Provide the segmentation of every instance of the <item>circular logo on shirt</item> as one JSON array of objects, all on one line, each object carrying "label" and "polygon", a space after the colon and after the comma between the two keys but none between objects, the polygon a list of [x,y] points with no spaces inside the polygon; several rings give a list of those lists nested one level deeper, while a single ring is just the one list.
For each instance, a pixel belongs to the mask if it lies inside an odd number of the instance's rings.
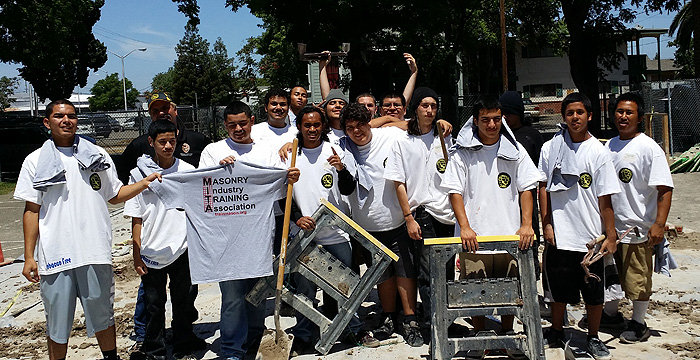
[{"label": "circular logo on shirt", "polygon": [[497,178],[499,188],[507,188],[511,183],[511,178],[509,174],[504,172],[499,174]]},{"label": "circular logo on shirt", "polygon": [[625,183],[629,183],[631,180],[633,176],[633,172],[628,168],[621,168],[618,174],[620,180]]},{"label": "circular logo on shirt", "polygon": [[592,181],[592,176],[588,173],[583,173],[581,174],[580,174],[578,183],[583,189],[587,189],[591,187]]},{"label": "circular logo on shirt", "polygon": [[189,153],[190,149],[190,145],[187,143],[183,143],[182,146],[182,152],[185,153]]},{"label": "circular logo on shirt", "polygon": [[333,184],[333,178],[332,174],[328,173],[326,174],[324,174],[321,179],[321,184],[322,184],[324,188],[331,188]]},{"label": "circular logo on shirt", "polygon": [[89,182],[93,190],[97,191],[101,189],[101,180],[98,174],[94,173],[90,176],[89,181]]},{"label": "circular logo on shirt", "polygon": [[442,158],[441,158],[437,160],[436,165],[437,171],[442,174],[445,172],[447,164],[446,160]]},{"label": "circular logo on shirt", "polygon": [[384,159],[383,164],[384,169],[386,167],[386,163],[388,159],[388,157]]}]

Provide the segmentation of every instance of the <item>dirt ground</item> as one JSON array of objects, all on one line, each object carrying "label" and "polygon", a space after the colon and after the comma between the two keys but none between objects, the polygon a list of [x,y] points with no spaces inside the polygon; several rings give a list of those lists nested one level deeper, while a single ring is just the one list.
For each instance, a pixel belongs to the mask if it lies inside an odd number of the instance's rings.
[{"label": "dirt ground", "polygon": [[[617,339],[619,332],[601,333],[601,338],[609,347],[614,359],[700,359],[700,281],[700,233],[692,230],[700,230],[700,195],[695,188],[700,182],[700,174],[681,174],[673,176],[676,186],[669,222],[684,226],[684,232],[675,237],[671,237],[672,251],[680,269],[672,271],[672,277],[654,274],[654,291],[647,322],[652,331],[651,339],[643,343],[632,345],[621,344]],[[0,359],[33,359],[46,358],[45,319],[37,285],[30,285],[21,275],[21,262],[0,267],[0,316],[0,350]],[[132,328],[132,317],[139,280],[133,268],[131,256],[129,221],[117,212],[113,217],[114,243],[114,268],[116,285],[114,309],[119,353],[122,358],[128,359],[128,347],[133,343],[129,338]],[[342,359],[351,358],[406,359],[429,359],[428,345],[416,348],[408,347],[399,336],[383,341],[383,345],[375,349],[336,344],[327,356],[303,355],[298,359]],[[210,344],[208,349],[195,354],[198,358],[216,359],[219,348],[219,318],[220,296],[217,284],[201,285],[196,305],[199,311],[195,332]],[[87,338],[81,306],[77,306],[73,332],[69,344],[68,359],[102,358],[95,338]],[[579,326],[584,311],[581,306],[569,307],[569,326],[565,332],[575,346],[585,344],[585,329]],[[367,328],[376,322],[378,309],[375,290],[363,304],[359,314],[366,318]],[[565,359],[562,349],[550,349],[545,352],[548,359]],[[17,219],[8,219],[0,210],[0,226],[4,232]],[[267,328],[273,328],[272,303],[268,302]],[[282,317],[282,326],[289,329],[294,323],[294,318]],[[626,317],[631,316],[631,305],[624,304],[622,310]],[[543,327],[549,326],[548,317],[542,316]],[[170,314],[169,302],[166,310]],[[430,335],[424,334],[427,341]]]}]

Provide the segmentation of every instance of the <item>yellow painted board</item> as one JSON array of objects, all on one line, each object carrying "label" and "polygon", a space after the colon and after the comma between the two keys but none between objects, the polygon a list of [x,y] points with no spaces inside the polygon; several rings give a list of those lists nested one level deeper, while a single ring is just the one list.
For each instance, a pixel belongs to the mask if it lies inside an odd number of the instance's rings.
[{"label": "yellow painted board", "polygon": [[325,199],[321,198],[321,203],[347,223],[357,231],[359,232],[384,252],[391,258],[395,261],[398,261],[399,257],[392,251],[380,242],[346,215]]},{"label": "yellow painted board", "polygon": [[[492,242],[515,241],[519,241],[519,235],[494,235],[490,236],[477,236],[477,242]],[[436,238],[424,239],[424,245],[440,245],[457,244],[461,244],[462,242],[460,237],[449,237],[445,238]]]}]

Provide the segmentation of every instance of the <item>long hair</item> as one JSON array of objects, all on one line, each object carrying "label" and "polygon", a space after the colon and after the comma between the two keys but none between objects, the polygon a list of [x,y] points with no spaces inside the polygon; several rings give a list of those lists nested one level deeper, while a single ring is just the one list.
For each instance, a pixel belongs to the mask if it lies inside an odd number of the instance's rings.
[{"label": "long hair", "polygon": [[298,152],[300,155],[302,150],[305,146],[303,136],[301,132],[301,129],[304,115],[311,113],[316,113],[320,115],[322,127],[321,136],[321,141],[330,142],[328,135],[330,131],[329,123],[326,117],[320,109],[316,107],[307,105],[301,109],[297,115],[297,119],[296,124],[298,130],[297,137],[299,143]]}]

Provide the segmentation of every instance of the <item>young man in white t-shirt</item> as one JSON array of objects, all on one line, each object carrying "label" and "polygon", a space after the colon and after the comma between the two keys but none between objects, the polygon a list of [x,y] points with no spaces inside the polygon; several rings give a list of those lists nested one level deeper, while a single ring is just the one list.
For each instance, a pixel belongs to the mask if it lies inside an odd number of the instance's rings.
[{"label": "young man in white t-shirt", "polygon": [[[421,244],[423,238],[450,237],[454,235],[454,215],[451,209],[446,189],[441,186],[447,162],[443,153],[437,125],[438,96],[432,89],[421,87],[414,92],[410,113],[415,114],[408,122],[408,136],[398,141],[394,146],[388,159],[384,177],[394,182],[395,189],[403,214],[411,214],[405,217],[409,236],[416,241],[419,259],[418,287],[423,307],[423,322],[430,324],[430,292],[429,249]],[[446,149],[452,146],[452,137],[446,137],[445,141]]]},{"label": "young man in white t-shirt", "polygon": [[[473,114],[460,132],[449,160],[442,184],[447,190],[457,223],[453,235],[461,237],[464,249],[470,252],[460,254],[462,278],[505,277],[518,277],[517,264],[511,255],[503,251],[476,251],[480,248],[475,236],[516,234],[520,236],[519,248],[526,251],[534,242],[534,231],[532,225],[532,191],[543,178],[523,147],[519,144],[505,122],[501,112],[500,105],[495,97],[487,97],[477,102],[472,109]],[[501,333],[512,333],[514,319],[513,315],[503,315]],[[476,316],[472,318],[475,332],[485,330],[485,320],[483,316]]]},{"label": "young man in white t-shirt", "polygon": [[[316,224],[311,216],[321,204],[320,199],[325,199],[349,216],[349,209],[344,195],[352,194],[355,185],[352,176],[343,163],[344,152],[341,148],[330,143],[328,137],[329,129],[327,120],[320,109],[313,107],[305,107],[298,114],[297,120],[299,145],[299,152],[295,166],[303,173],[294,187],[293,196],[295,207],[298,211],[291,214],[291,218],[302,230],[312,231]],[[320,246],[347,266],[352,266],[352,252],[349,235],[338,227],[323,227],[317,234],[313,241],[316,245]],[[292,350],[301,355],[318,337],[318,327],[301,314],[297,314],[297,323],[291,330],[295,336]],[[380,343],[368,332],[362,330],[363,323],[355,316],[349,321],[347,334],[342,339],[353,345],[360,343],[367,347],[377,347]],[[294,276],[293,280],[297,291],[314,300],[316,296],[316,286],[303,276]],[[330,301],[337,307],[337,303],[329,296],[324,298],[324,309],[330,310]]]},{"label": "young man in white t-shirt", "polygon": [[[260,277],[219,282],[219,286],[222,294],[222,305],[220,326],[221,330],[220,340],[222,357],[230,359],[243,359],[247,350],[256,350],[264,329],[265,310],[263,305],[257,307],[245,300],[245,296],[260,279]],[[199,165],[199,169],[227,163],[233,163],[237,160],[270,167],[284,167],[275,148],[268,143],[255,141],[251,136],[251,131],[254,121],[250,107],[241,101],[235,101],[228,105],[224,112],[224,124],[230,136],[226,139],[210,144],[203,150]],[[287,175],[289,183],[295,183],[299,178],[299,170],[295,168],[290,168]],[[266,239],[251,239],[251,243],[255,241],[266,241]]]},{"label": "young man in white t-shirt", "polygon": [[[664,230],[671,204],[673,182],[668,164],[664,153],[657,143],[642,132],[644,108],[643,98],[630,92],[619,96],[616,103],[615,123],[620,135],[607,142],[606,147],[611,151],[622,192],[612,195],[615,211],[615,224],[617,232],[621,233],[632,227],[637,227],[641,237],[637,237],[633,231],[621,239],[615,255],[623,290],[632,301],[633,307],[632,318],[627,324],[627,330],[620,335],[620,343],[634,343],[648,339],[650,332],[644,320],[651,295],[654,246],[664,241]],[[624,326],[625,321],[618,309],[619,300],[605,303],[601,326],[613,324]]]},{"label": "young man in white t-shirt", "polygon": [[76,135],[78,118],[73,104],[66,99],[49,102],[43,123],[51,132],[51,139],[46,141],[42,147],[25,158],[13,197],[26,202],[23,216],[25,261],[22,273],[30,282],[39,283],[46,316],[47,336],[50,360],[66,358],[68,338],[72,329],[76,298],[80,299],[85,315],[88,336],[96,336],[105,359],[118,359],[113,312],[114,292],[111,251],[112,229],[106,202],[115,204],[128,200],[147,188],[152,181],[161,177],[158,173],[151,174],[135,184],[123,186],[119,179],[113,162],[105,150]]},{"label": "young man in white t-shirt", "polygon": [[[378,290],[383,312],[380,327],[374,332],[389,336],[394,332],[397,320],[396,295],[398,290],[405,317],[403,325],[404,338],[410,346],[421,346],[423,341],[415,314],[416,300],[416,286],[417,270],[414,262],[415,242],[409,238],[393,182],[384,178],[384,170],[388,158],[395,143],[401,138],[406,136],[405,132],[394,127],[382,128],[370,128],[370,112],[362,105],[354,103],[346,106],[341,115],[341,123],[347,135],[346,150],[353,155],[358,170],[353,175],[359,181],[354,192],[348,198],[353,216],[353,220],[399,256],[399,260],[392,263],[379,280]],[[360,176],[360,172],[364,172],[364,176]]]},{"label": "young man in white t-shirt", "polygon": [[296,119],[298,112],[308,104],[308,97],[307,90],[302,86],[298,85],[293,87],[290,92],[290,100],[288,113],[288,117],[290,126],[296,128]]},{"label": "young man in white t-shirt", "polygon": [[[149,314],[143,344],[139,349],[130,354],[130,359],[135,360],[166,357],[165,328],[166,283],[170,280],[170,295],[172,306],[173,354],[176,359],[186,358],[191,355],[193,350],[206,347],[206,343],[194,335],[192,328],[193,321],[199,317],[194,304],[197,292],[192,288],[187,251],[186,230],[186,219],[184,211],[177,209],[167,209],[157,195],[147,190],[126,202],[123,215],[132,217],[133,258],[135,270],[141,277],[143,285],[145,308]],[[153,147],[155,156],[143,155],[138,162],[138,166],[131,171],[129,183],[133,184],[151,172],[156,171],[164,175],[181,171],[196,169],[191,165],[174,157],[174,150],[177,142],[176,135],[177,129],[175,124],[166,120],[156,120],[149,127],[149,143]]]},{"label": "young man in white t-shirt", "polygon": [[[582,296],[586,305],[588,324],[588,351],[597,359],[611,358],[606,346],[598,337],[598,333],[604,301],[604,283],[587,277],[580,263],[588,251],[586,244],[602,234],[607,235],[600,250],[602,254],[615,254],[617,236],[611,199],[612,195],[620,192],[611,155],[598,140],[589,133],[587,127],[592,115],[592,102],[582,93],[571,93],[563,100],[561,112],[567,125],[542,147],[539,168],[546,181],[539,184],[539,196],[544,238],[548,244],[543,255],[545,266],[543,279],[546,297],[552,297],[552,327],[545,332],[545,346],[562,346],[564,338],[563,325],[566,304],[578,304]],[[589,266],[590,272],[603,279],[603,260]]]}]

